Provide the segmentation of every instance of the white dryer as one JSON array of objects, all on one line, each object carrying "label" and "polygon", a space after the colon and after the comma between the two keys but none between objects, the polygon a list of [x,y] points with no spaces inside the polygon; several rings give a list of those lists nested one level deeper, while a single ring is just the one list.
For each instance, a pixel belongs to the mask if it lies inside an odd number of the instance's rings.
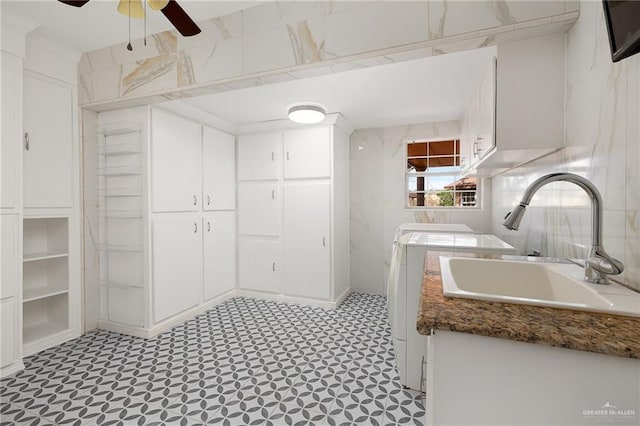
[{"label": "white dryer", "polygon": [[392,331],[400,382],[407,387],[419,391],[423,357],[426,353],[427,337],[419,334],[416,329],[417,316],[421,293],[425,257],[428,250],[455,252],[474,252],[500,254],[515,254],[515,249],[511,246],[493,235],[462,233],[435,233],[413,232],[399,237],[391,264],[388,292],[388,305],[389,319]]}]

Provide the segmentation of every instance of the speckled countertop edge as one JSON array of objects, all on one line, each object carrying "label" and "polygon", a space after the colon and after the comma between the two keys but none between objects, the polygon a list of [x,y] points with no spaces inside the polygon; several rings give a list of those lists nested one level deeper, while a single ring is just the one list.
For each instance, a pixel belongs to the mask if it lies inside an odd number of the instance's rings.
[{"label": "speckled countertop edge", "polygon": [[447,297],[443,295],[439,260],[440,256],[487,258],[500,258],[500,256],[469,253],[443,252],[428,252],[426,256],[421,298],[417,320],[417,329],[420,334],[429,335],[432,329],[460,332],[598,353],[628,358],[640,359],[640,318],[617,315],[496,302]]}]

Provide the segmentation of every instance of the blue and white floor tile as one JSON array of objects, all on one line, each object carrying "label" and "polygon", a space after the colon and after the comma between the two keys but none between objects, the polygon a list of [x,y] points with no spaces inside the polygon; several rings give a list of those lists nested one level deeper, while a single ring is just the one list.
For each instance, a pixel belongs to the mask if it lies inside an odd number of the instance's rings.
[{"label": "blue and white floor tile", "polygon": [[394,364],[394,355],[384,297],[352,293],[336,310],[332,310],[246,298],[234,298],[154,339],[146,340],[104,331],[91,332],[79,338],[25,359],[26,369],[0,382],[0,424],[5,425],[217,425],[421,425],[424,420],[424,410],[419,393],[402,389]]}]

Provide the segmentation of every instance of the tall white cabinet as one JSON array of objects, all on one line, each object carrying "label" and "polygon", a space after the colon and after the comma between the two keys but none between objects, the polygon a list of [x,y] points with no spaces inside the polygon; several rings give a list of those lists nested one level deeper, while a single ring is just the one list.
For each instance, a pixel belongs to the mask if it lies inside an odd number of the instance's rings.
[{"label": "tall white cabinet", "polygon": [[100,176],[101,245],[100,264],[101,275],[99,328],[145,337],[151,337],[231,296],[236,285],[235,136],[158,108],[139,107],[99,113],[99,126],[103,139],[100,160],[107,172]]},{"label": "tall white cabinet", "polygon": [[238,137],[238,198],[239,270],[238,285],[240,294],[334,307],[349,293],[348,276],[348,138],[352,130],[340,115],[331,115],[320,125],[291,128],[291,123],[280,123],[264,129],[253,127]]},{"label": "tall white cabinet", "polygon": [[0,230],[1,237],[0,334],[0,376],[4,377],[23,368],[22,358],[76,337],[81,334],[80,285],[79,159],[76,100],[76,72],[79,53],[28,34],[34,25],[3,10],[2,22],[3,34],[1,58],[2,72],[2,118]]}]

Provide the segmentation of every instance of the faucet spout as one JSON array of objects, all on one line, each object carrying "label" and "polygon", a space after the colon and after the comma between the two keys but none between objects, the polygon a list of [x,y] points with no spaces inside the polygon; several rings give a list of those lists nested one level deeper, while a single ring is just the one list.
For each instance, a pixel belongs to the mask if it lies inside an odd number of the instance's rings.
[{"label": "faucet spout", "polygon": [[588,180],[581,176],[570,173],[553,173],[541,177],[535,181],[526,189],[521,201],[505,218],[503,225],[509,230],[518,230],[522,218],[535,193],[542,187],[549,183],[557,181],[564,181],[573,183],[583,189],[591,199],[592,221],[592,242],[588,257],[585,262],[585,275],[584,280],[591,283],[608,284],[608,275],[617,275],[624,271],[624,265],[620,261],[608,255],[602,246],[603,204],[602,198],[597,188]]}]

